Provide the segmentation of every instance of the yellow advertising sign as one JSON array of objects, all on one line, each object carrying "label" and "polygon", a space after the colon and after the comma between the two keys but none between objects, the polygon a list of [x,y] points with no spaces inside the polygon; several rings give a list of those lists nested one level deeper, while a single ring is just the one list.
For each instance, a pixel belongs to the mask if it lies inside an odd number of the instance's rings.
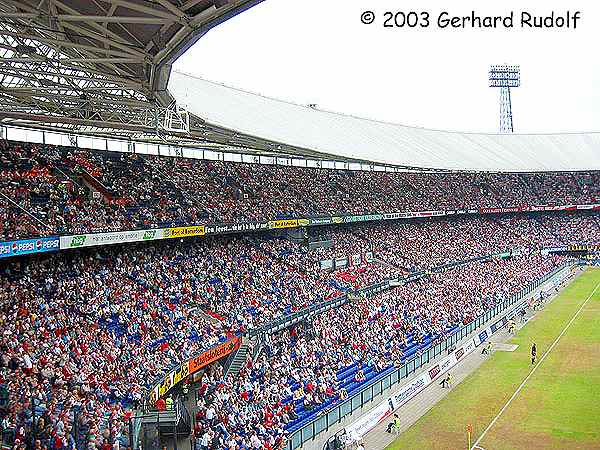
[{"label": "yellow advertising sign", "polygon": [[293,228],[298,226],[298,220],[296,219],[289,219],[287,220],[279,220],[271,221],[269,222],[270,228],[280,229],[285,228]]},{"label": "yellow advertising sign", "polygon": [[171,372],[162,382],[159,386],[158,389],[158,397],[161,397],[166,393],[173,387],[175,383],[173,381],[174,372]]},{"label": "yellow advertising sign", "polygon": [[181,366],[175,371],[173,379],[174,385],[176,385],[179,383],[189,375],[189,364],[184,364]]},{"label": "yellow advertising sign", "polygon": [[200,226],[181,227],[173,228],[168,228],[164,230],[164,237],[168,239],[171,238],[181,238],[195,236],[201,236],[205,235],[205,226]]},{"label": "yellow advertising sign", "polygon": [[213,362],[218,360],[239,349],[241,342],[241,338],[237,337],[216,346],[193,358],[185,362],[177,369],[172,371],[150,392],[149,399],[151,404],[155,404],[158,399],[164,396],[175,386],[181,382],[187,377],[197,372]]}]

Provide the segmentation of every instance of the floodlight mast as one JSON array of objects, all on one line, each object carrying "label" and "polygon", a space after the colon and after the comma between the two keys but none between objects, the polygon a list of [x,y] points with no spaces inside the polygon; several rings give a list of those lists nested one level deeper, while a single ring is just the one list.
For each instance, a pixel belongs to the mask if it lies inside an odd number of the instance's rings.
[{"label": "floodlight mast", "polygon": [[510,133],[514,132],[511,99],[511,88],[520,87],[520,66],[516,65],[494,65],[490,67],[489,76],[489,86],[495,88],[500,88],[500,116],[499,129],[500,133]]}]

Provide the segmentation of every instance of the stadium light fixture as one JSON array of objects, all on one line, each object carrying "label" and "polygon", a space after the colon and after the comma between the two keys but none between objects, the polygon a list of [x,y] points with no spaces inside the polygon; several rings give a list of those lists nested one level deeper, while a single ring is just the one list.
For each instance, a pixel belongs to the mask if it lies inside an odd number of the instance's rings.
[{"label": "stadium light fixture", "polygon": [[500,118],[499,129],[500,133],[510,133],[514,132],[511,99],[511,93],[510,89],[520,87],[520,66],[516,65],[491,65],[489,72],[489,87],[496,88],[500,88]]}]

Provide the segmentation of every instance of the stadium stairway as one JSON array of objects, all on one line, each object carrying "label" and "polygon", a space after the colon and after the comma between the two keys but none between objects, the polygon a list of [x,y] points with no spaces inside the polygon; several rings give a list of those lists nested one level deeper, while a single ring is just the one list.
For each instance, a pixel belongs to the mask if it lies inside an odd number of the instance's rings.
[{"label": "stadium stairway", "polygon": [[239,348],[233,355],[229,357],[228,361],[226,362],[224,376],[225,377],[230,374],[237,375],[240,371],[246,362],[248,355],[250,352],[250,347],[247,340],[243,336],[242,342]]}]

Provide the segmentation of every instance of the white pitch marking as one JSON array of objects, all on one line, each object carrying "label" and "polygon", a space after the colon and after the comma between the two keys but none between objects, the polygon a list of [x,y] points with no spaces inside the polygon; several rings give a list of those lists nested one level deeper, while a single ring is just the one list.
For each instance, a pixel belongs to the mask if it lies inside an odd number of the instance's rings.
[{"label": "white pitch marking", "polygon": [[558,343],[561,338],[566,332],[571,325],[578,316],[588,302],[596,292],[600,286],[600,282],[598,282],[594,289],[582,304],[567,324],[559,335],[544,354],[528,375],[523,381],[511,397],[492,421],[480,436],[471,448],[471,450],[474,450],[478,448],[477,446],[496,422],[519,393],[533,374]]}]

